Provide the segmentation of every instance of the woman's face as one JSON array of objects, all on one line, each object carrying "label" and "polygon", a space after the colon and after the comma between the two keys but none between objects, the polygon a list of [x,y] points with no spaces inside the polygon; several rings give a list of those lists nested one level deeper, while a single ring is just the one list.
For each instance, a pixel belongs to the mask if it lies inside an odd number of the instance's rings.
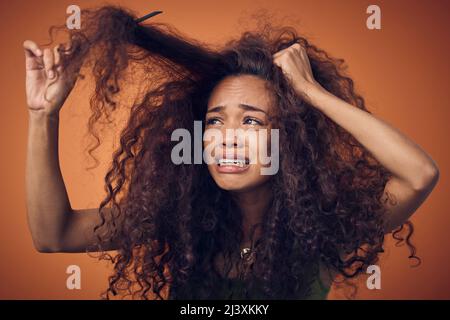
[{"label": "woman's face", "polygon": [[[208,170],[219,187],[225,190],[234,191],[248,191],[261,185],[269,180],[271,175],[261,175],[261,168],[270,166],[270,164],[262,164],[259,155],[260,148],[265,148],[270,153],[270,113],[273,99],[271,91],[266,88],[267,81],[252,75],[240,75],[238,76],[230,76],[224,79],[215,87],[210,96],[205,121],[205,135],[212,129],[217,129],[216,133],[221,133],[222,141],[213,139],[204,142],[204,149],[214,150],[211,154],[214,160],[212,164],[208,164]],[[264,135],[264,139],[259,139],[259,134]],[[252,130],[256,135],[249,134]],[[243,131],[235,131],[239,128]],[[233,157],[238,161],[232,161]],[[266,139],[267,143],[262,142]]]}]

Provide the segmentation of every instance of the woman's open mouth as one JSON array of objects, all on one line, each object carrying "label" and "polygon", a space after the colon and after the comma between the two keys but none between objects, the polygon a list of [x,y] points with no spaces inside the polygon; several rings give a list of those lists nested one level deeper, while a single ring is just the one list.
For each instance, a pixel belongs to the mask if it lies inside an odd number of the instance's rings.
[{"label": "woman's open mouth", "polygon": [[228,158],[222,158],[216,159],[217,171],[221,173],[241,173],[247,170],[248,170],[250,162],[248,158],[244,157],[239,157],[236,159],[232,157]]}]

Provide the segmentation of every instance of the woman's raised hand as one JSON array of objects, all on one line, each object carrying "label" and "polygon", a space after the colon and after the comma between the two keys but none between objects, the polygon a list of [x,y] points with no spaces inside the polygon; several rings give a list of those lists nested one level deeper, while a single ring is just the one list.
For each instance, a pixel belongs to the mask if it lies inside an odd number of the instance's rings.
[{"label": "woman's raised hand", "polygon": [[[57,114],[61,108],[74,85],[77,78],[77,73],[67,74],[60,64],[60,53],[57,49],[61,46],[59,44],[52,49],[42,49],[34,42],[30,40],[26,40],[23,45],[25,52],[26,80],[26,88],[27,104],[30,111],[42,113],[49,115]],[[58,77],[56,71],[59,73]]]}]

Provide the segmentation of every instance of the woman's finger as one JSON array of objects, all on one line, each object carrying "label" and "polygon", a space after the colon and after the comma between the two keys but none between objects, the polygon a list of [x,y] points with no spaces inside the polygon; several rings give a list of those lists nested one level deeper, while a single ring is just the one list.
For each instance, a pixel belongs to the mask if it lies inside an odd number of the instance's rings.
[{"label": "woman's finger", "polygon": [[292,43],[291,47],[298,50],[302,50],[303,48],[303,46],[299,43],[297,42],[293,44]]},{"label": "woman's finger", "polygon": [[54,55],[54,64],[57,65],[59,64],[60,60],[60,55],[59,51],[60,45],[59,43],[58,45],[54,47],[53,51]]},{"label": "woman's finger", "polygon": [[50,49],[46,48],[45,50],[44,48],[43,55],[44,67],[46,72],[49,79],[52,79],[54,76],[54,69],[53,71],[54,59],[53,53]]},{"label": "woman's finger", "polygon": [[42,51],[36,43],[30,40],[25,40],[23,44],[24,50],[25,48],[25,53],[27,57],[31,57],[35,56],[39,57],[42,56],[43,52]]}]

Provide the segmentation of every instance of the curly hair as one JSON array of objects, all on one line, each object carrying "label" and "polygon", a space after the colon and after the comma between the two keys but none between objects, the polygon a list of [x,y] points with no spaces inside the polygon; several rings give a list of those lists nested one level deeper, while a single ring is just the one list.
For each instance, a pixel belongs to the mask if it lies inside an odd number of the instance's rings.
[{"label": "curly hair", "polygon": [[[171,132],[180,127],[193,132],[194,120],[204,121],[208,97],[215,86],[229,75],[253,75],[266,80],[275,97],[276,113],[273,118],[273,127],[279,128],[280,146],[280,169],[271,181],[273,199],[262,223],[263,232],[258,244],[258,253],[248,287],[260,280],[265,298],[293,298],[306,297],[311,289],[307,274],[314,261],[346,279],[354,278],[376,262],[383,249],[385,237],[385,201],[395,200],[383,190],[391,174],[350,134],[308,103],[306,99],[294,91],[292,85],[273,61],[272,54],[297,42],[306,49],[316,81],[328,91],[356,107],[368,112],[363,98],[355,92],[354,83],[345,73],[345,60],[334,58],[299,35],[295,28],[266,23],[257,30],[244,32],[239,39],[229,41],[222,47],[216,48],[183,35],[171,26],[161,23],[137,23],[135,14],[127,9],[115,5],[82,11],[83,29],[69,31],[70,47],[60,50],[64,53],[60,63],[69,70],[80,64],[92,72],[96,88],[90,100],[92,114],[89,120],[89,131],[98,140],[90,153],[100,144],[96,128],[103,116],[109,117],[117,108],[122,87],[129,86],[133,79],[138,81],[136,99],[131,102],[128,98],[129,114],[126,125],[120,135],[120,145],[113,155],[112,163],[105,177],[106,198],[100,204],[101,223],[95,227],[101,259],[109,259],[114,265],[114,272],[109,278],[109,287],[103,295],[107,299],[115,295],[146,299],[212,298],[218,274],[212,262],[219,252],[230,259],[239,247],[242,215],[228,192],[218,188],[205,165],[172,164],[170,154],[175,142],[171,141]],[[412,223],[408,221],[393,232],[394,239],[408,244],[412,258],[418,259],[409,238],[413,232]],[[114,256],[105,251],[101,244],[113,240],[119,248]],[[198,290],[192,290],[192,283],[200,284]]]}]

